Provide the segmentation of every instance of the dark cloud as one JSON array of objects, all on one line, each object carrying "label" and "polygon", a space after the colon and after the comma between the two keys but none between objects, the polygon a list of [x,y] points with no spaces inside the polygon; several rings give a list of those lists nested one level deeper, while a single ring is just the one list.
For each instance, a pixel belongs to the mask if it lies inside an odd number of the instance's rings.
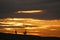
[{"label": "dark cloud", "polygon": [[[60,5],[59,7],[60,3],[59,0],[0,0],[0,18],[9,17],[30,17],[34,18],[47,19],[60,19],[60,10],[59,12],[60,8]],[[46,11],[42,14],[28,14],[30,15],[26,14],[15,14],[13,13],[17,10],[32,10],[33,9],[41,9]]]}]

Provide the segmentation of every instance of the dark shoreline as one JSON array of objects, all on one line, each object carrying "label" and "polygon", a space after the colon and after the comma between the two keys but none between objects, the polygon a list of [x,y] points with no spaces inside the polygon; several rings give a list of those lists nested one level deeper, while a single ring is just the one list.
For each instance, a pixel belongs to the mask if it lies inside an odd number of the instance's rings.
[{"label": "dark shoreline", "polygon": [[60,38],[58,37],[43,37],[39,36],[27,35],[16,34],[12,34],[0,33],[0,40],[60,40]]}]

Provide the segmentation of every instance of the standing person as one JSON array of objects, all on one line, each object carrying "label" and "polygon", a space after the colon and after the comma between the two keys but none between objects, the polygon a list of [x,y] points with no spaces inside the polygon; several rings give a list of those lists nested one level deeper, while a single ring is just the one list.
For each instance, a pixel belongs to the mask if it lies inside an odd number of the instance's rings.
[{"label": "standing person", "polygon": [[25,29],[24,35],[28,34],[27,33],[27,31]]},{"label": "standing person", "polygon": [[15,29],[15,34],[17,34],[17,31]]}]

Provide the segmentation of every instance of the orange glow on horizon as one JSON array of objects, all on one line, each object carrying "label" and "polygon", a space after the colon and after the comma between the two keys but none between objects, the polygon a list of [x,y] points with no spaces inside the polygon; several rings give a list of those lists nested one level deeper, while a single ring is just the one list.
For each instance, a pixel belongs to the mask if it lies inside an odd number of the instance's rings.
[{"label": "orange glow on horizon", "polygon": [[19,26],[22,25],[20,26],[27,25],[37,25],[35,26],[40,27],[41,25],[41,28],[45,27],[43,28],[50,26],[60,26],[60,20],[41,20],[29,18],[5,18],[7,19],[3,19],[2,23],[0,20],[0,26],[4,24],[7,25],[12,25],[10,26],[16,25],[14,26]]},{"label": "orange glow on horizon", "polygon": [[11,28],[3,28],[6,30],[11,30]]},{"label": "orange glow on horizon", "polygon": [[[24,30],[27,30],[28,33],[28,35],[29,33],[33,35],[34,34],[34,35],[38,35],[41,34],[43,36],[43,35],[48,35],[49,36],[49,35],[55,35],[55,36],[58,36],[59,35],[60,36],[59,34],[60,34],[60,20],[40,20],[40,19],[33,19],[33,18],[6,18],[6,19],[2,19],[2,21],[0,21],[0,26],[2,27],[2,26],[5,26],[5,27],[8,26],[8,27],[12,27],[12,28],[4,28],[4,29],[2,29],[0,28],[1,31],[4,30],[4,32],[8,32],[9,31],[10,32],[10,29],[12,31],[16,29],[18,32],[20,34],[24,32]],[[23,27],[23,28],[19,28],[16,26]],[[13,28],[13,26],[16,27],[16,28]],[[32,32],[34,32],[33,34]],[[17,28],[17,29],[16,28]],[[7,31],[6,30],[7,30]],[[20,31],[21,30],[21,31]],[[12,32],[11,33],[12,33]],[[35,33],[35,34],[34,33]]]}]

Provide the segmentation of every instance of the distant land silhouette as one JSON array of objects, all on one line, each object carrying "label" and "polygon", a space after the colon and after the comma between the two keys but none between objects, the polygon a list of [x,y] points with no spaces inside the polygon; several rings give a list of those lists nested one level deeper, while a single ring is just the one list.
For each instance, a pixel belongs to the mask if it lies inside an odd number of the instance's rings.
[{"label": "distant land silhouette", "polygon": [[43,37],[39,36],[27,35],[15,34],[2,33],[0,33],[0,40],[60,40],[60,38],[58,37]]}]

